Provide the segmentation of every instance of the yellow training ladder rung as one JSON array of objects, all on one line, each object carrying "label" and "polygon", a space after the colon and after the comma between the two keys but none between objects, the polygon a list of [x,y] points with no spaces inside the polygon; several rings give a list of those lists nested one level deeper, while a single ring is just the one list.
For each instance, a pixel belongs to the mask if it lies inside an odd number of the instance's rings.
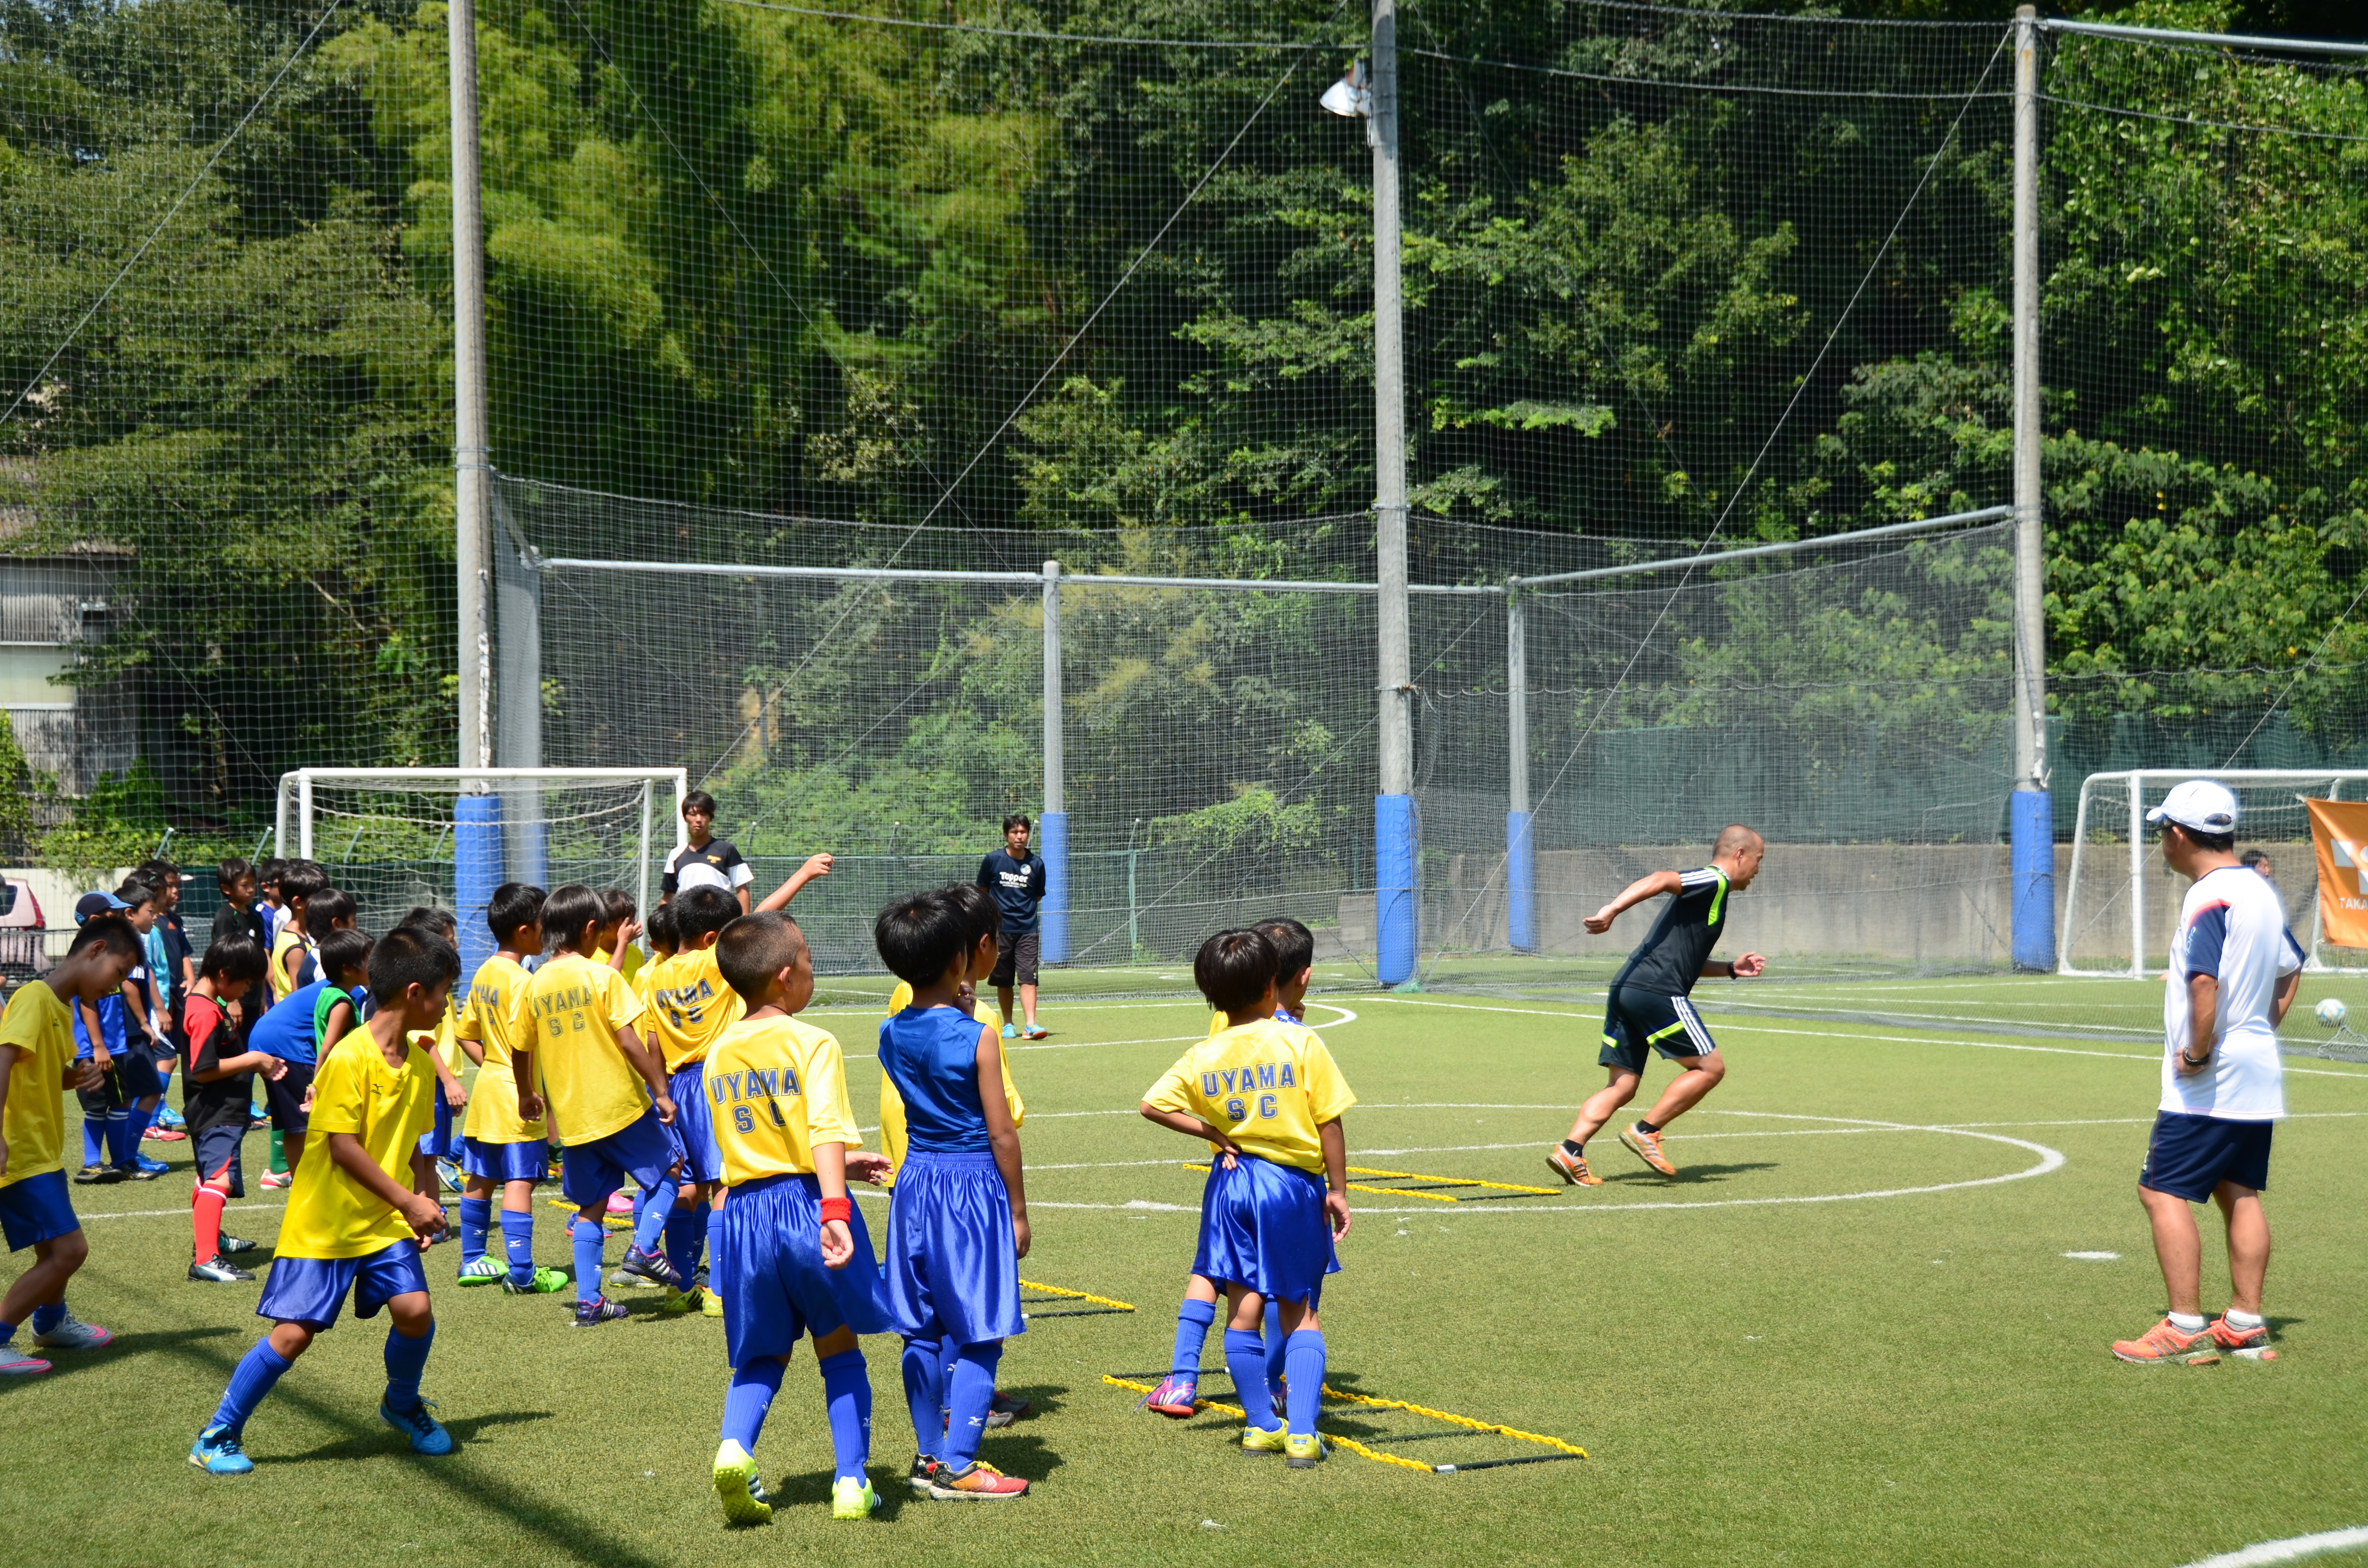
[{"label": "yellow training ladder rung", "polygon": [[1024,1289],[1038,1290],[1059,1297],[1081,1300],[1130,1312],[1137,1310],[1133,1304],[1087,1292],[1026,1280],[1022,1278],[1017,1282]]},{"label": "yellow training ladder rung", "polygon": [[1537,1187],[1492,1181],[1477,1178],[1456,1177],[1368,1168],[1348,1167],[1350,1173],[1410,1180],[1419,1180],[1548,1196],[1557,1196],[1557,1190]]}]

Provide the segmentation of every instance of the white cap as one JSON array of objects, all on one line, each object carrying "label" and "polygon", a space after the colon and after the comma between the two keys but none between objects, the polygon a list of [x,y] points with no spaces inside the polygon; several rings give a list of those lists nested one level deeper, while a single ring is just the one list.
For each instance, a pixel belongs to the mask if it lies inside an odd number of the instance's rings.
[{"label": "white cap", "polygon": [[2175,785],[2160,805],[2147,812],[2145,821],[2155,825],[2169,821],[2196,832],[2217,836],[2235,833],[2240,810],[2233,793],[2218,782],[2207,779],[2189,779]]}]

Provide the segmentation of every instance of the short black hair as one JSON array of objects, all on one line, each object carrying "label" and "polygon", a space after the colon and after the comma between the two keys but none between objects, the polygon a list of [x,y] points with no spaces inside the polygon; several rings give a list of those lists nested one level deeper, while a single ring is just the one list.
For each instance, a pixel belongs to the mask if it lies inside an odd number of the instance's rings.
[{"label": "short black hair", "polygon": [[803,940],[801,930],[788,915],[775,910],[734,918],[723,930],[716,946],[717,964],[727,982],[747,1005],[759,1006],[774,976],[793,963]]},{"label": "short black hair", "polygon": [[2180,823],[2167,822],[2162,828],[2165,833],[2175,827],[2185,835],[2192,844],[2201,850],[2213,853],[2228,853],[2234,849],[2235,833],[2216,834],[2207,833]]},{"label": "short black hair", "polygon": [[490,930],[498,941],[505,943],[522,926],[540,922],[546,894],[540,886],[518,882],[506,882],[496,887],[488,903],[487,919]]},{"label": "short black hair", "polygon": [[2245,850],[2239,858],[2241,865],[2248,869],[2255,869],[2270,860],[2269,853],[2258,847]]},{"label": "short black hair", "polygon": [[245,858],[233,856],[222,858],[216,865],[217,887],[226,892],[232,889],[240,879],[255,874],[255,868]]},{"label": "short black hair", "polygon": [[141,937],[125,916],[118,912],[90,917],[81,925],[68,949],[67,957],[71,958],[94,946],[102,946],[118,956],[129,956],[137,960],[144,956],[144,948]]},{"label": "short black hair", "polygon": [[358,907],[352,895],[345,891],[333,888],[324,888],[307,899],[305,911],[306,931],[315,941],[340,921],[358,920]]},{"label": "short black hair", "polygon": [[433,906],[413,906],[397,923],[396,929],[424,930],[436,935],[449,945],[455,943],[458,933],[458,919],[450,911]]},{"label": "short black hair", "polygon": [[605,901],[599,892],[585,884],[565,884],[549,892],[542,906],[544,933],[548,943],[573,952],[588,929],[605,924]]},{"label": "short black hair", "polygon": [[1029,816],[1024,813],[1012,813],[1004,817],[1001,829],[1006,833],[1016,827],[1031,830],[1032,824]]},{"label": "short black hair", "polygon": [[158,888],[136,875],[126,878],[116,891],[114,896],[124,903],[128,909],[154,902],[158,896]]},{"label": "short black hair", "polygon": [[274,885],[280,881],[291,862],[286,858],[276,857],[267,857],[257,863],[255,869],[259,885]]},{"label": "short black hair", "polygon": [[1196,984],[1212,1006],[1231,1016],[1255,1006],[1263,998],[1277,971],[1274,944],[1258,929],[1244,928],[1222,931],[1205,940],[1195,958],[1193,972]]},{"label": "short black hair", "polygon": [[180,876],[181,869],[172,861],[160,858],[154,858],[138,865],[133,873],[162,892],[168,879]]},{"label": "short black hair", "polygon": [[683,797],[680,808],[681,812],[686,815],[693,810],[700,811],[712,819],[718,814],[715,801],[712,796],[703,790],[693,790]]},{"label": "short black hair", "polygon": [[262,949],[245,932],[219,937],[211,942],[199,962],[199,977],[212,980],[254,983],[264,979],[266,961]]},{"label": "short black hair", "polygon": [[357,928],[348,927],[329,932],[319,939],[315,963],[322,974],[334,983],[342,983],[341,977],[350,970],[363,970],[365,974],[375,942],[368,934]]},{"label": "short black hair", "polygon": [[677,910],[675,902],[667,902],[652,910],[643,930],[653,949],[679,949],[680,941],[677,927]]},{"label": "short black hair", "polygon": [[[617,925],[632,918],[637,911],[637,903],[632,895],[619,888],[610,888],[603,891],[604,925]],[[734,914],[738,910],[734,901]]]},{"label": "short black hair", "polygon": [[1276,949],[1278,983],[1293,978],[1300,972],[1312,967],[1315,951],[1315,939],[1309,928],[1296,919],[1286,915],[1277,915],[1258,921],[1254,926]]},{"label": "short black hair", "polygon": [[736,897],[713,885],[699,885],[678,893],[666,907],[670,913],[669,921],[677,947],[689,947],[708,932],[719,932],[742,915]]},{"label": "short black hair", "polygon": [[960,908],[941,892],[934,891],[905,895],[882,908],[874,921],[875,948],[892,972],[916,988],[936,983],[969,946],[965,939],[970,923]]},{"label": "short black hair", "polygon": [[448,986],[459,977],[459,958],[453,948],[417,927],[399,927],[375,944],[368,966],[369,987],[373,999],[381,1009],[398,1005],[413,983],[431,991],[440,983]]},{"label": "short black hair", "polygon": [[967,923],[969,947],[973,948],[988,937],[1001,937],[1001,908],[985,889],[973,882],[959,882],[949,886],[942,891],[956,905]]},{"label": "short black hair", "polygon": [[313,861],[300,859],[285,863],[279,879],[283,899],[291,902],[302,897],[307,901],[330,888],[331,884],[324,869]]}]

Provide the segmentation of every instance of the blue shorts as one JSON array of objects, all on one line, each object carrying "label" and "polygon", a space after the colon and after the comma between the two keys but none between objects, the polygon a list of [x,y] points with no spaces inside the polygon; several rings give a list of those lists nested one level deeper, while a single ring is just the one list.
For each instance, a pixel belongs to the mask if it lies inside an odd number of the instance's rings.
[{"label": "blue shorts", "polygon": [[244,1197],[243,1169],[240,1158],[244,1137],[248,1129],[244,1121],[236,1123],[221,1123],[194,1130],[191,1140],[197,1179],[206,1182],[227,1171],[227,1193],[233,1198]]},{"label": "blue shorts", "polygon": [[1688,998],[1620,986],[1608,996],[1599,1063],[1642,1074],[1653,1051],[1668,1059],[1679,1060],[1714,1053],[1718,1048]]},{"label": "blue shorts", "polygon": [[723,1177],[720,1152],[713,1135],[711,1110],[704,1085],[703,1062],[691,1062],[675,1072],[669,1080],[669,1093],[677,1108],[676,1120],[666,1131],[682,1165],[677,1178],[682,1182],[717,1182]]},{"label": "blue shorts", "polygon": [[2222,1181],[2260,1191],[2266,1188],[2274,1122],[2228,1119],[2192,1114],[2158,1112],[2139,1178],[2140,1186],[2192,1202],[2207,1202]]},{"label": "blue shorts", "polygon": [[666,1128],[653,1109],[643,1112],[636,1120],[599,1139],[579,1143],[572,1141],[563,1149],[561,1187],[565,1199],[579,1208],[605,1204],[629,1176],[644,1190],[665,1185],[677,1157]]},{"label": "blue shorts", "polygon": [[317,1334],[334,1324],[349,1290],[353,1291],[355,1316],[367,1321],[393,1298],[411,1291],[426,1291],[428,1284],[416,1244],[405,1241],[362,1258],[319,1259],[281,1256],[273,1260],[256,1311],[257,1315],[277,1322],[299,1322]]},{"label": "blue shorts", "polygon": [[541,1182],[548,1178],[549,1145],[544,1139],[503,1143],[489,1142],[473,1138],[462,1138],[459,1160],[465,1176],[506,1182],[518,1180]]},{"label": "blue shorts", "polygon": [[1324,1277],[1339,1269],[1324,1206],[1325,1181],[1312,1173],[1245,1154],[1229,1172],[1221,1159],[1213,1160],[1203,1195],[1200,1236],[1192,1272],[1213,1281],[1235,1283],[1268,1299],[1317,1306]]},{"label": "blue shorts", "polygon": [[438,1159],[457,1159],[460,1153],[460,1140],[456,1134],[452,1108],[447,1101],[439,1080],[431,1090],[434,1117],[433,1130],[422,1135],[418,1147],[422,1152]]},{"label": "blue shorts", "polygon": [[892,1195],[886,1273],[890,1306],[896,1330],[909,1338],[951,1338],[958,1346],[994,1341],[1024,1333],[1009,1197],[992,1153],[942,1153],[909,1151]]},{"label": "blue shorts", "polygon": [[[886,1291],[860,1209],[854,1210],[848,1221],[855,1254],[842,1268],[826,1268],[819,1252],[819,1187],[814,1176],[784,1175],[753,1180],[729,1189],[722,1213],[721,1251],[731,1258],[731,1267],[720,1271],[728,1364],[738,1369],[756,1359],[787,1355],[805,1333],[823,1338],[845,1326],[860,1335],[884,1333],[892,1324]],[[719,1271],[711,1258],[711,1282]]]},{"label": "blue shorts", "polygon": [[66,1235],[81,1228],[71,1204],[67,1182],[63,1171],[52,1171],[23,1178],[0,1189],[0,1234],[4,1234],[8,1251],[12,1252]]}]

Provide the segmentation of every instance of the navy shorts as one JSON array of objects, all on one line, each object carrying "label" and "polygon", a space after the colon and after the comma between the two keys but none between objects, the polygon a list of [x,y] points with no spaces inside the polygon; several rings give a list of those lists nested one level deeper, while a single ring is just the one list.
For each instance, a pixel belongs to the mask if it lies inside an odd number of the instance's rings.
[{"label": "navy shorts", "polygon": [[273,1130],[283,1134],[307,1132],[310,1113],[302,1108],[305,1095],[314,1078],[317,1063],[288,1062],[283,1074],[278,1079],[265,1079],[266,1100]]},{"label": "navy shorts", "polygon": [[958,1346],[1000,1340],[1024,1332],[1009,1196],[992,1153],[909,1151],[892,1194],[886,1267],[890,1307],[897,1331],[909,1338],[951,1338]]},{"label": "navy shorts", "polygon": [[1339,1269],[1324,1203],[1326,1189],[1323,1178],[1298,1168],[1244,1154],[1229,1172],[1221,1158],[1213,1159],[1204,1188],[1200,1235],[1192,1272],[1211,1280],[1238,1284],[1268,1299],[1318,1306],[1324,1277]]},{"label": "navy shorts", "polygon": [[720,1151],[713,1135],[711,1107],[706,1096],[702,1062],[692,1062],[672,1074],[668,1090],[677,1108],[676,1120],[666,1131],[681,1164],[677,1178],[680,1182],[716,1182],[723,1178]]},{"label": "navy shorts", "polygon": [[228,1176],[228,1195],[234,1198],[245,1197],[240,1156],[244,1137],[248,1129],[244,1121],[214,1124],[191,1130],[190,1140],[198,1179],[206,1182],[227,1170]]},{"label": "navy shorts", "polygon": [[677,1160],[672,1141],[654,1109],[645,1111],[634,1121],[601,1138],[583,1142],[571,1142],[563,1149],[561,1187],[567,1200],[580,1208],[605,1204],[629,1176],[640,1188],[650,1189],[665,1185]]},{"label": "navy shorts", "polygon": [[82,1228],[71,1206],[68,1186],[63,1171],[52,1171],[24,1178],[0,1188],[0,1234],[5,1234],[7,1249],[12,1252],[65,1235]]},{"label": "navy shorts", "polygon": [[2223,1181],[2256,1190],[2266,1190],[2274,1122],[2259,1120],[2235,1120],[2193,1114],[2159,1112],[2139,1176],[2140,1186],[2192,1202],[2208,1201]]},{"label": "navy shorts", "polygon": [[460,1162],[465,1176],[506,1182],[522,1180],[538,1183],[548,1178],[548,1142],[541,1139],[498,1144],[472,1138],[462,1138]]},{"label": "navy shorts", "polygon": [[1613,990],[1608,999],[1599,1063],[1641,1074],[1653,1051],[1673,1061],[1712,1054],[1718,1048],[1688,998],[1623,987]]},{"label": "navy shorts", "polygon": [[[884,1333],[891,1324],[886,1290],[860,1209],[853,1209],[848,1223],[855,1253],[843,1268],[828,1268],[820,1256],[819,1186],[811,1175],[783,1175],[756,1179],[729,1189],[722,1214],[720,1250],[732,1259],[718,1291],[723,1307],[728,1364],[740,1369],[756,1359],[787,1355],[804,1334],[825,1338],[844,1326],[860,1335]],[[711,1280],[718,1273],[711,1259]]]},{"label": "navy shorts", "polygon": [[126,1105],[151,1095],[162,1095],[164,1087],[153,1049],[143,1033],[125,1050],[111,1056],[120,1093]]},{"label": "navy shorts", "polygon": [[412,1291],[427,1291],[427,1282],[418,1248],[407,1240],[364,1257],[337,1259],[279,1257],[273,1261],[256,1312],[274,1322],[299,1322],[316,1333],[327,1329],[337,1318],[349,1290],[353,1291],[355,1316],[366,1320],[375,1315],[392,1298]]}]

